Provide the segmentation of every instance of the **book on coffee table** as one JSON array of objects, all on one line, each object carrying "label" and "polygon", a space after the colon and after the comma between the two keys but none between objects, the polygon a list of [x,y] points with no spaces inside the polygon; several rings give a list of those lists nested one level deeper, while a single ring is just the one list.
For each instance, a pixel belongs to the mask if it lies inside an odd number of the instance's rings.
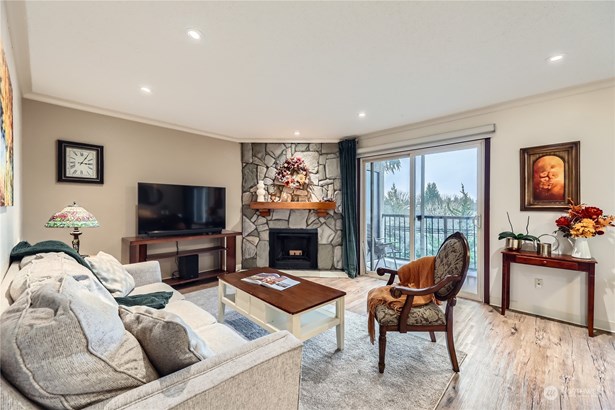
[{"label": "book on coffee table", "polygon": [[294,280],[282,275],[275,273],[260,273],[241,279],[247,282],[264,286],[274,289],[279,290],[284,290],[300,283],[299,281]]}]

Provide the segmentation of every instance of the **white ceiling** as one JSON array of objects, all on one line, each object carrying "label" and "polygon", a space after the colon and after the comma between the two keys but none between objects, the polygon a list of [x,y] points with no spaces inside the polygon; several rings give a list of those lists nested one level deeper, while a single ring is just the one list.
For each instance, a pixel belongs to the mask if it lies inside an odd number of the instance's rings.
[{"label": "white ceiling", "polygon": [[[287,140],[336,141],[345,136],[362,134],[615,76],[615,2],[221,2],[133,1],[41,2],[29,1],[24,5],[12,5],[9,14],[13,43],[23,45],[20,76],[25,76],[25,97],[107,113],[239,141]],[[199,44],[187,39],[186,28],[198,28],[205,36]],[[559,64],[546,63],[547,56],[564,52],[567,57]],[[138,90],[144,84],[154,91],[147,97]],[[361,110],[368,114],[363,120],[356,117]],[[295,130],[301,130],[301,137],[292,136]]]}]

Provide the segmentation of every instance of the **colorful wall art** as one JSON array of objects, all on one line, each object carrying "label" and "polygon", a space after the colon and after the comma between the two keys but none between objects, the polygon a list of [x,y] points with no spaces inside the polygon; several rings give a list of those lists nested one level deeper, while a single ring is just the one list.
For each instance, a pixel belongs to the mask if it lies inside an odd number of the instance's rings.
[{"label": "colorful wall art", "polygon": [[0,206],[14,206],[13,198],[14,172],[13,143],[13,97],[12,88],[7,61],[5,56],[3,44],[0,39],[0,117],[1,121],[0,128],[1,135],[0,144]]}]

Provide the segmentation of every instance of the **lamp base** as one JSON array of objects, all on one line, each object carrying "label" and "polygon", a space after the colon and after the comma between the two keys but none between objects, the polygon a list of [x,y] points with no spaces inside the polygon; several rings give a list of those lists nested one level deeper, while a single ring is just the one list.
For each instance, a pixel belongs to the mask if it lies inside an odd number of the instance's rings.
[{"label": "lamp base", "polygon": [[78,228],[73,228],[75,229],[69,233],[73,236],[72,245],[73,249],[78,253],[79,253],[80,242],[79,237],[82,233]]}]

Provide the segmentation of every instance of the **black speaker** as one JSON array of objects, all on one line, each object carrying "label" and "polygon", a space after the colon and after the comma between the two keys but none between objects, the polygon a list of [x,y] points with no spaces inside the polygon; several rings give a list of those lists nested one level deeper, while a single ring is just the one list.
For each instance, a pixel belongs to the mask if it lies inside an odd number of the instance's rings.
[{"label": "black speaker", "polygon": [[182,279],[187,279],[198,278],[199,268],[198,266],[199,262],[199,258],[197,254],[192,255],[182,256],[178,257],[178,263],[179,277]]}]

